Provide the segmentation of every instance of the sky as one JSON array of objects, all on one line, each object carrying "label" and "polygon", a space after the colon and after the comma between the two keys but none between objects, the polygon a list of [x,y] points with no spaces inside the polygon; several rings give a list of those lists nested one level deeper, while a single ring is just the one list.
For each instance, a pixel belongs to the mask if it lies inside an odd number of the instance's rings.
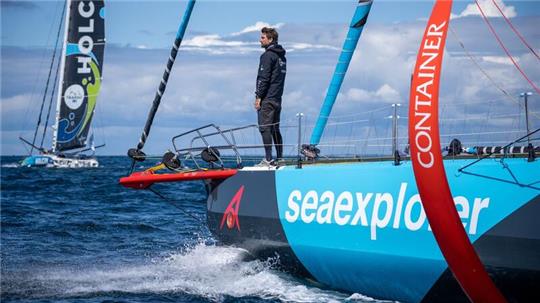
[{"label": "sky", "polygon": [[[198,0],[195,7],[145,149],[148,154],[161,154],[172,147],[170,138],[189,129],[212,123],[224,128],[256,123],[256,115],[252,107],[258,62],[262,50],[257,42],[261,26],[275,26],[280,34],[279,41],[287,51],[288,71],[283,101],[282,126],[287,142],[296,142],[297,113],[304,113],[303,141],[309,141],[310,128],[315,122],[334,68],[357,1],[210,1]],[[323,139],[328,144],[339,145],[342,140],[361,142],[356,148],[387,150],[393,103],[399,103],[399,131],[402,144],[406,142],[407,107],[410,76],[426,21],[433,5],[433,1],[395,1],[375,0]],[[97,144],[106,143],[97,155],[125,155],[127,150],[137,144],[162,74],[187,1],[130,1],[106,0],[106,44],[102,85],[93,125]],[[441,130],[443,143],[460,134],[463,142],[482,145],[485,134],[492,134],[495,142],[502,144],[525,133],[523,100],[518,93],[534,90],[514,66],[486,25],[473,1],[454,1],[451,24],[446,46],[441,87]],[[14,1],[0,0],[1,26],[0,62],[1,66],[0,108],[1,112],[1,155],[22,155],[29,152],[17,137],[32,138],[36,125],[63,1]],[[504,44],[517,63],[536,86],[540,86],[540,62],[512,30],[490,0],[478,0]],[[540,54],[540,1],[496,1],[514,27],[536,52]],[[534,94],[528,98],[530,130],[540,127],[540,98]],[[261,140],[256,131],[251,131],[247,140]],[[475,133],[474,139],[464,132]],[[50,134],[44,145],[50,144]]]}]

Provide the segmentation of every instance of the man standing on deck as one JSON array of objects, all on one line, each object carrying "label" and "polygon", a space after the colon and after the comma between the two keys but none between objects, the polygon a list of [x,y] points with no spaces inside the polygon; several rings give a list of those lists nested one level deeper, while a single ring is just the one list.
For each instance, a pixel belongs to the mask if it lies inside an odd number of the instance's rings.
[{"label": "man standing on deck", "polygon": [[254,105],[258,115],[258,124],[265,150],[265,157],[258,166],[268,166],[275,165],[272,155],[272,139],[276,150],[277,159],[283,158],[283,146],[282,137],[279,128],[282,96],[283,94],[286,71],[286,64],[285,51],[282,46],[278,44],[278,32],[273,28],[265,27],[261,29],[260,43],[262,48],[265,48],[265,52],[260,56],[260,60],[256,84],[256,97]]}]

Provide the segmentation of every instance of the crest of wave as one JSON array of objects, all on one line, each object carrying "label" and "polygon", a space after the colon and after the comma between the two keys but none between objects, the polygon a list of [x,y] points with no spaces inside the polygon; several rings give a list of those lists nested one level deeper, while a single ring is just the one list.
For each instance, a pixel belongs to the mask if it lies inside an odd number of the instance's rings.
[{"label": "crest of wave", "polygon": [[62,285],[62,289],[56,289],[64,296],[75,296],[89,294],[116,292],[133,293],[186,293],[203,297],[213,301],[222,301],[227,297],[256,297],[264,299],[275,299],[287,302],[340,302],[344,301],[367,302],[381,302],[371,298],[356,294],[350,295],[306,285],[292,277],[272,269],[272,265],[278,261],[270,259],[265,262],[254,260],[246,261],[247,254],[244,250],[228,247],[210,246],[203,244],[198,245],[181,253],[175,253],[147,264],[134,266],[125,266],[103,270],[92,269],[88,270],[49,271],[38,278],[42,284]]},{"label": "crest of wave", "polygon": [[18,168],[21,166],[17,163],[7,163],[5,164],[1,164],[0,167],[5,168]]}]

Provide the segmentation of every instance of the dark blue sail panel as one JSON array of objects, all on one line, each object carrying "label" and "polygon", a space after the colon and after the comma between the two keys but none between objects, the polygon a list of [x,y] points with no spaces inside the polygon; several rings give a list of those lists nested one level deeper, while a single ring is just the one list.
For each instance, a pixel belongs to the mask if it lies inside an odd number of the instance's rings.
[{"label": "dark blue sail panel", "polygon": [[56,138],[54,145],[55,151],[62,151],[85,147],[101,84],[105,40],[104,19],[104,1],[71,1],[69,7],[68,25],[64,57],[63,81],[61,85],[61,99],[59,100],[57,121]]}]

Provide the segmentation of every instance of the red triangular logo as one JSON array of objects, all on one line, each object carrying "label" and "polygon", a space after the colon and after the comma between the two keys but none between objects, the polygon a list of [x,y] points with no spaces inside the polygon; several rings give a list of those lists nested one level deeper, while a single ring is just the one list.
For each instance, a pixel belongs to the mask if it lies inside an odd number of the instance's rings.
[{"label": "red triangular logo", "polygon": [[227,228],[232,229],[235,225],[240,232],[240,227],[239,223],[238,214],[240,204],[244,189],[243,184],[236,193],[230,202],[225,211],[221,220],[220,229],[222,229],[225,222],[227,222]]}]

